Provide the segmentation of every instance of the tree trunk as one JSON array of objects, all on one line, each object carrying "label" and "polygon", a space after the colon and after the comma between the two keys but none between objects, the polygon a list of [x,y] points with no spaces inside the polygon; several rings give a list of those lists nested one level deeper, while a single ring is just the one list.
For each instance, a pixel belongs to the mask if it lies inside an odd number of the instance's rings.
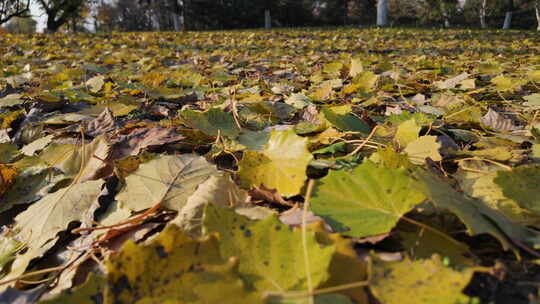
[{"label": "tree trunk", "polygon": [[183,31],[184,29],[184,5],[183,0],[181,5],[178,1],[179,0],[172,0],[170,3],[168,11],[169,10],[170,11],[174,29],[176,31]]},{"label": "tree trunk", "polygon": [[451,25],[450,20],[449,14],[444,8],[442,13],[443,17],[444,23],[444,28],[450,28]]},{"label": "tree trunk", "polygon": [[506,11],[504,23],[502,29],[506,30],[511,28],[511,23],[513,12],[509,11],[507,13]]},{"label": "tree trunk", "polygon": [[388,0],[378,0],[377,3],[377,26],[385,26],[388,24],[388,20],[387,16],[388,12]]},{"label": "tree trunk", "polygon": [[151,18],[153,26],[156,31],[161,31],[161,24],[159,16],[156,12],[152,12],[151,14]]},{"label": "tree trunk", "polygon": [[184,26],[184,22],[183,17],[182,15],[176,13],[172,13],[173,24],[175,32],[176,31],[183,31]]},{"label": "tree trunk", "polygon": [[56,33],[59,29],[64,23],[65,22],[62,22],[54,20],[54,17],[49,16],[47,20],[47,23],[46,32],[52,34],[52,33]]},{"label": "tree trunk", "polygon": [[538,1],[536,1],[535,4],[535,11],[537,23],[537,31],[540,31],[540,5]]},{"label": "tree trunk", "polygon": [[511,25],[512,18],[514,6],[513,8],[513,0],[508,0],[506,7],[506,10],[504,23],[502,29],[506,30],[509,29],[510,29]]},{"label": "tree trunk", "polygon": [[265,9],[264,13],[265,17],[265,28],[266,30],[270,30],[271,28],[271,16],[270,9]]},{"label": "tree trunk", "polygon": [[480,24],[482,29],[486,29],[487,28],[486,17],[487,4],[487,0],[482,0],[480,10],[479,9]]}]

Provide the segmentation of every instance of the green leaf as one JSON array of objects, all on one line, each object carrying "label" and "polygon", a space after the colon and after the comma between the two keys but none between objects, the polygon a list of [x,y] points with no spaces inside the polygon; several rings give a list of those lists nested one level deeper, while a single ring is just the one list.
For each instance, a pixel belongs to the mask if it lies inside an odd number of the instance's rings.
[{"label": "green leaf", "polygon": [[394,139],[398,142],[400,146],[405,147],[410,143],[418,139],[421,128],[422,127],[417,124],[415,119],[411,119],[404,122],[399,125]]},{"label": "green leaf", "polygon": [[265,149],[260,152],[250,151],[246,151],[242,159],[238,164],[239,168],[238,173],[242,186],[249,188],[264,186],[269,189],[274,189],[284,196],[293,196],[299,194],[307,178],[306,172],[307,167],[313,156],[307,149],[308,139],[297,136],[292,129],[284,131],[273,131]]},{"label": "green leaf", "polygon": [[195,111],[190,109],[186,109],[180,112],[180,115],[186,124],[191,128],[199,130],[208,135],[213,136],[219,136],[218,135],[234,138],[238,137],[240,130],[236,124],[232,115],[217,108],[212,108],[205,112]]},{"label": "green leaf", "polygon": [[[201,240],[194,240],[185,235],[177,228],[169,226],[157,239],[144,247],[128,241],[119,254],[107,263],[108,273],[108,290],[114,291],[106,294],[109,303],[127,303],[142,302],[163,303],[167,302],[182,303],[216,303],[220,302],[253,303],[260,302],[257,295],[247,290],[236,271],[236,259],[225,260],[220,254],[219,245],[215,236],[211,236]],[[129,288],[118,288],[121,286],[129,286]]]},{"label": "green leaf", "polygon": [[540,70],[534,70],[529,72],[528,71],[527,77],[529,80],[537,82],[540,82]]},{"label": "green leaf", "polygon": [[39,302],[41,304],[57,304],[66,303],[89,304],[96,304],[95,299],[103,299],[103,295],[105,291],[107,281],[103,276],[97,275],[91,272],[85,283],[72,289],[70,289],[49,299],[44,300]]},{"label": "green leaf", "polygon": [[[261,221],[252,221],[243,216],[237,214],[231,210],[210,204],[205,210],[204,226],[207,233],[218,232],[220,240],[219,251],[224,258],[235,257],[240,261],[238,271],[245,281],[259,291],[275,291],[306,290],[307,286],[306,271],[304,257],[304,251],[301,233],[292,231],[289,227],[281,223],[275,214]],[[313,232],[308,232],[305,246],[309,256],[310,276],[314,287],[318,286],[328,278],[328,268],[335,250],[334,246],[321,246],[316,240]]]},{"label": "green leaf", "polygon": [[18,150],[16,145],[14,145],[7,143],[0,143],[0,163],[9,163],[16,159],[20,154],[19,150]]},{"label": "green leaf", "polygon": [[467,231],[470,235],[474,235],[486,233],[491,235],[501,242],[501,243],[506,250],[512,246],[508,238],[524,242],[538,243],[538,235],[522,226],[514,223],[500,213],[493,210],[476,200],[466,197],[461,193],[452,188],[451,185],[440,178],[426,171],[417,171],[415,175],[419,182],[416,188],[421,192],[437,207],[448,210],[456,215],[467,227]]},{"label": "green leaf", "polygon": [[343,67],[343,63],[339,62],[332,62],[324,65],[323,70],[325,73],[334,74],[338,74],[341,70]]},{"label": "green leaf", "polygon": [[324,154],[329,153],[334,154],[340,152],[346,152],[347,143],[343,142],[339,142],[329,146],[313,151],[312,154]]},{"label": "green leaf", "polygon": [[[501,188],[495,183],[495,179],[498,175],[497,171],[491,172],[473,172],[463,170],[457,177],[459,178],[461,187],[465,193],[474,198],[480,199],[490,207],[501,212],[511,220],[523,224],[531,224],[540,223],[540,214],[526,209],[522,207],[515,201],[505,196]],[[480,168],[485,170],[485,166],[475,166],[470,162],[466,162],[467,168],[473,169]]]},{"label": "green leaf", "polygon": [[513,91],[519,88],[522,84],[521,82],[516,79],[512,78],[508,78],[502,75],[499,75],[491,80],[492,83],[495,84],[495,89],[499,91]]},{"label": "green leaf", "polygon": [[373,276],[370,283],[371,289],[378,300],[386,304],[429,304],[433,303],[446,304],[454,304],[460,301],[466,303],[469,298],[462,293],[463,289],[467,286],[473,275],[473,270],[469,269],[460,272],[443,265],[439,256],[435,255],[431,259],[414,261],[407,258],[403,261],[397,262],[385,262],[375,259],[373,265]]},{"label": "green leaf", "polygon": [[[331,262],[329,269],[330,276],[327,281],[322,284],[320,288],[329,288],[364,281],[368,279],[368,266],[366,262],[360,259],[354,247],[354,243],[352,239],[343,236],[339,233],[328,233],[325,227],[325,223],[320,221],[308,226],[309,229],[315,231],[317,241],[321,244],[327,246],[333,245],[336,250]],[[339,292],[350,297],[358,303],[368,303],[367,295],[365,290],[361,288],[353,288]]]},{"label": "green leaf", "polygon": [[[354,304],[351,299],[346,296],[339,294],[323,294],[319,295],[315,295],[313,299],[315,304]],[[271,296],[267,301],[268,304],[311,304],[309,297],[290,297],[282,296],[284,297],[275,296]]]},{"label": "green leaf", "polygon": [[395,225],[402,215],[424,200],[424,196],[410,187],[415,182],[405,174],[403,170],[379,167],[369,161],[367,161],[350,171],[330,171],[327,176],[318,181],[314,189],[311,207],[316,214],[325,218],[336,231],[345,231],[344,234],[355,237],[365,237],[389,232]]},{"label": "green leaf", "polygon": [[[472,255],[470,250],[466,244],[453,239],[449,234],[444,235],[443,232],[439,233],[431,229],[420,228],[413,231],[398,231],[397,234],[401,240],[401,242],[405,249],[412,259],[428,259],[435,254],[437,254],[449,260],[450,265],[460,267],[469,267],[474,266],[476,261]],[[442,230],[437,227],[438,231]]]},{"label": "green leaf", "polygon": [[237,259],[225,260],[220,256],[216,237],[212,236],[199,240],[194,240],[187,236],[175,226],[169,226],[153,241],[146,245],[138,245],[131,241],[127,242],[117,255],[107,262],[107,277],[92,277],[81,287],[58,296],[45,303],[95,303],[96,299],[100,299],[105,303],[194,303],[262,303],[262,296],[247,289],[237,273]]},{"label": "green leaf", "polygon": [[146,163],[140,165],[136,171],[126,177],[125,181],[126,185],[116,197],[122,207],[134,211],[138,211],[150,208],[158,203],[165,208],[178,211],[182,209],[190,196],[194,193],[198,185],[206,181],[209,177],[218,173],[217,169],[203,157],[187,154],[181,155],[162,155]]},{"label": "green leaf", "polygon": [[367,92],[371,92],[374,88],[376,84],[379,76],[370,71],[364,71],[359,73],[352,79],[352,85],[357,89],[362,89]]},{"label": "green leaf", "polygon": [[528,167],[521,167],[515,168],[511,171],[499,171],[494,180],[495,183],[500,186],[505,197],[509,198],[517,202],[521,207],[540,213],[540,166],[532,166]]},{"label": "green leaf", "polygon": [[367,135],[370,131],[370,127],[363,121],[354,115],[351,114],[352,109],[351,105],[341,105],[343,106],[323,107],[320,112],[323,114],[325,119],[331,124],[337,128],[343,131],[352,131],[359,132],[363,133]]}]

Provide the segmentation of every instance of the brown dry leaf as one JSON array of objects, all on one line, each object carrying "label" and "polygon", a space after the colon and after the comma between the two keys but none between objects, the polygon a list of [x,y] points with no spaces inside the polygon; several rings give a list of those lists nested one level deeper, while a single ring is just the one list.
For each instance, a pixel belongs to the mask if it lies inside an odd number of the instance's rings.
[{"label": "brown dry leaf", "polygon": [[105,108],[101,114],[96,118],[90,121],[85,121],[83,124],[83,129],[85,134],[92,137],[95,137],[104,133],[110,132],[116,129],[116,125],[113,114],[109,108]]},{"label": "brown dry leaf", "polygon": [[481,122],[485,125],[490,127],[496,130],[505,132],[506,131],[512,131],[516,130],[521,129],[520,127],[515,125],[514,121],[511,119],[505,118],[505,116],[490,108],[486,114],[481,118]]},{"label": "brown dry leaf", "polygon": [[15,178],[17,174],[17,171],[15,167],[9,165],[1,164],[0,165],[0,198],[15,181]]},{"label": "brown dry leaf", "polygon": [[133,155],[137,155],[144,149],[149,147],[163,145],[179,141],[185,137],[177,133],[175,129],[171,128],[155,127],[149,128],[137,129],[127,135],[122,135],[116,138],[112,147],[112,159],[119,159]]},{"label": "brown dry leaf", "polygon": [[254,201],[265,201],[267,202],[285,206],[293,206],[294,204],[293,203],[289,201],[284,199],[277,191],[278,190],[272,190],[268,189],[262,185],[259,187],[255,187],[249,191],[249,195],[251,196]]}]

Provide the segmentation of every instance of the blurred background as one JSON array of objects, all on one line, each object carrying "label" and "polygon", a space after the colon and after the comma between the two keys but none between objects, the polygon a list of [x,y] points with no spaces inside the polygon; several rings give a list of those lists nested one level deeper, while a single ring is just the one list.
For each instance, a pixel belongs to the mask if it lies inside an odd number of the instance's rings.
[{"label": "blurred background", "polygon": [[0,23],[4,31],[14,33],[51,32],[61,31],[68,32],[152,31],[212,30],[282,27],[327,26],[362,26],[379,25],[396,27],[493,28],[538,29],[540,20],[539,6],[540,0],[273,0],[79,0],[0,0]]}]

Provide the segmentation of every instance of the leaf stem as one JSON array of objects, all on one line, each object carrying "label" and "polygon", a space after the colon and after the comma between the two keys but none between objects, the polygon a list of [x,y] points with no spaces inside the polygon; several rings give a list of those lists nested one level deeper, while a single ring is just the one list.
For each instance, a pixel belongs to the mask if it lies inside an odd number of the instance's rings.
[{"label": "leaf stem", "polygon": [[[308,294],[313,294],[313,285],[311,275],[309,257],[307,242],[307,214],[309,206],[309,201],[311,197],[314,184],[314,180],[310,179],[308,183],[307,188],[304,205],[303,204],[302,221],[301,231],[302,237],[302,244],[304,256],[304,261],[306,273],[307,280]],[[309,299],[309,304],[314,304],[314,299],[311,295]]]}]

